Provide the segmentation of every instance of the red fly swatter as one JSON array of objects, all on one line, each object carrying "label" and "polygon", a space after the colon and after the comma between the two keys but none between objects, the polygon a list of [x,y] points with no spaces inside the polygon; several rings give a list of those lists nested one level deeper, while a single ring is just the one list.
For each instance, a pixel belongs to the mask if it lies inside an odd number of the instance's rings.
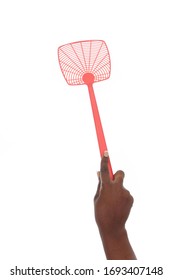
[{"label": "red fly swatter", "polygon": [[[63,45],[58,48],[58,57],[61,70],[65,79],[69,85],[87,85],[89,93],[92,109],[95,125],[96,131],[101,157],[103,156],[104,151],[106,151],[107,147],[103,130],[96,101],[93,88],[93,83],[96,82],[102,81],[110,77],[110,73],[111,67],[109,51],[105,42],[101,40],[88,40],[86,41],[80,41],[67,44]],[[109,158],[108,166],[111,179],[113,179],[113,172]]]}]

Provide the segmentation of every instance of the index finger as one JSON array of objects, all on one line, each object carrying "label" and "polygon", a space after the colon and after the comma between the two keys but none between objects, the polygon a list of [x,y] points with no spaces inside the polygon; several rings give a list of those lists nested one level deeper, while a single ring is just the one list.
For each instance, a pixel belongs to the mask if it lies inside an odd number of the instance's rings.
[{"label": "index finger", "polygon": [[109,184],[110,182],[110,178],[109,171],[108,167],[109,155],[107,151],[106,152],[105,150],[104,155],[101,160],[101,165],[100,170],[101,180],[102,186],[106,184]]}]

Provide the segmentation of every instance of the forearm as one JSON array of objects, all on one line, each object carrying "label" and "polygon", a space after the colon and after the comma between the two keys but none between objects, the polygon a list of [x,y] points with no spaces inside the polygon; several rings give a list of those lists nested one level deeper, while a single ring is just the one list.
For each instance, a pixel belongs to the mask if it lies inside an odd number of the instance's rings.
[{"label": "forearm", "polygon": [[117,234],[111,235],[113,234],[104,234],[100,232],[101,238],[102,238],[103,246],[105,251],[106,257],[109,260],[136,260],[136,257],[132,248],[130,244],[126,230],[124,228],[124,230]]}]

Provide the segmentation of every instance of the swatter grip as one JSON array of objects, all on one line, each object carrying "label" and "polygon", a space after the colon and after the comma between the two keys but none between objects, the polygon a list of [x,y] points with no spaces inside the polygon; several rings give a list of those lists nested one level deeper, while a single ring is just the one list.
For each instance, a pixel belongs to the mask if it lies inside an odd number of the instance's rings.
[{"label": "swatter grip", "polygon": [[[90,98],[91,104],[94,120],[96,131],[99,147],[101,159],[103,157],[104,151],[108,151],[104,134],[100,117],[96,100],[92,84],[89,84],[88,87],[89,94]],[[113,173],[111,164],[110,159],[110,157],[108,163],[109,175],[110,173],[110,178],[113,179]]]}]

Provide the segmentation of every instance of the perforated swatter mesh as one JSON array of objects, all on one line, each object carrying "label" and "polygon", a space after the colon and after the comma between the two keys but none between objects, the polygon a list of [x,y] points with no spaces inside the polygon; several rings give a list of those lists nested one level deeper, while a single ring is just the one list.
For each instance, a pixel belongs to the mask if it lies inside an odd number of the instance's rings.
[{"label": "perforated swatter mesh", "polygon": [[58,56],[61,70],[63,74],[65,79],[69,85],[81,85],[85,83],[82,78],[85,73],[92,73],[94,76],[94,82],[102,81],[109,78],[110,74],[110,58],[109,54],[108,49],[105,42],[101,40],[90,40],[84,41],[76,42],[64,45],[58,48]]}]

